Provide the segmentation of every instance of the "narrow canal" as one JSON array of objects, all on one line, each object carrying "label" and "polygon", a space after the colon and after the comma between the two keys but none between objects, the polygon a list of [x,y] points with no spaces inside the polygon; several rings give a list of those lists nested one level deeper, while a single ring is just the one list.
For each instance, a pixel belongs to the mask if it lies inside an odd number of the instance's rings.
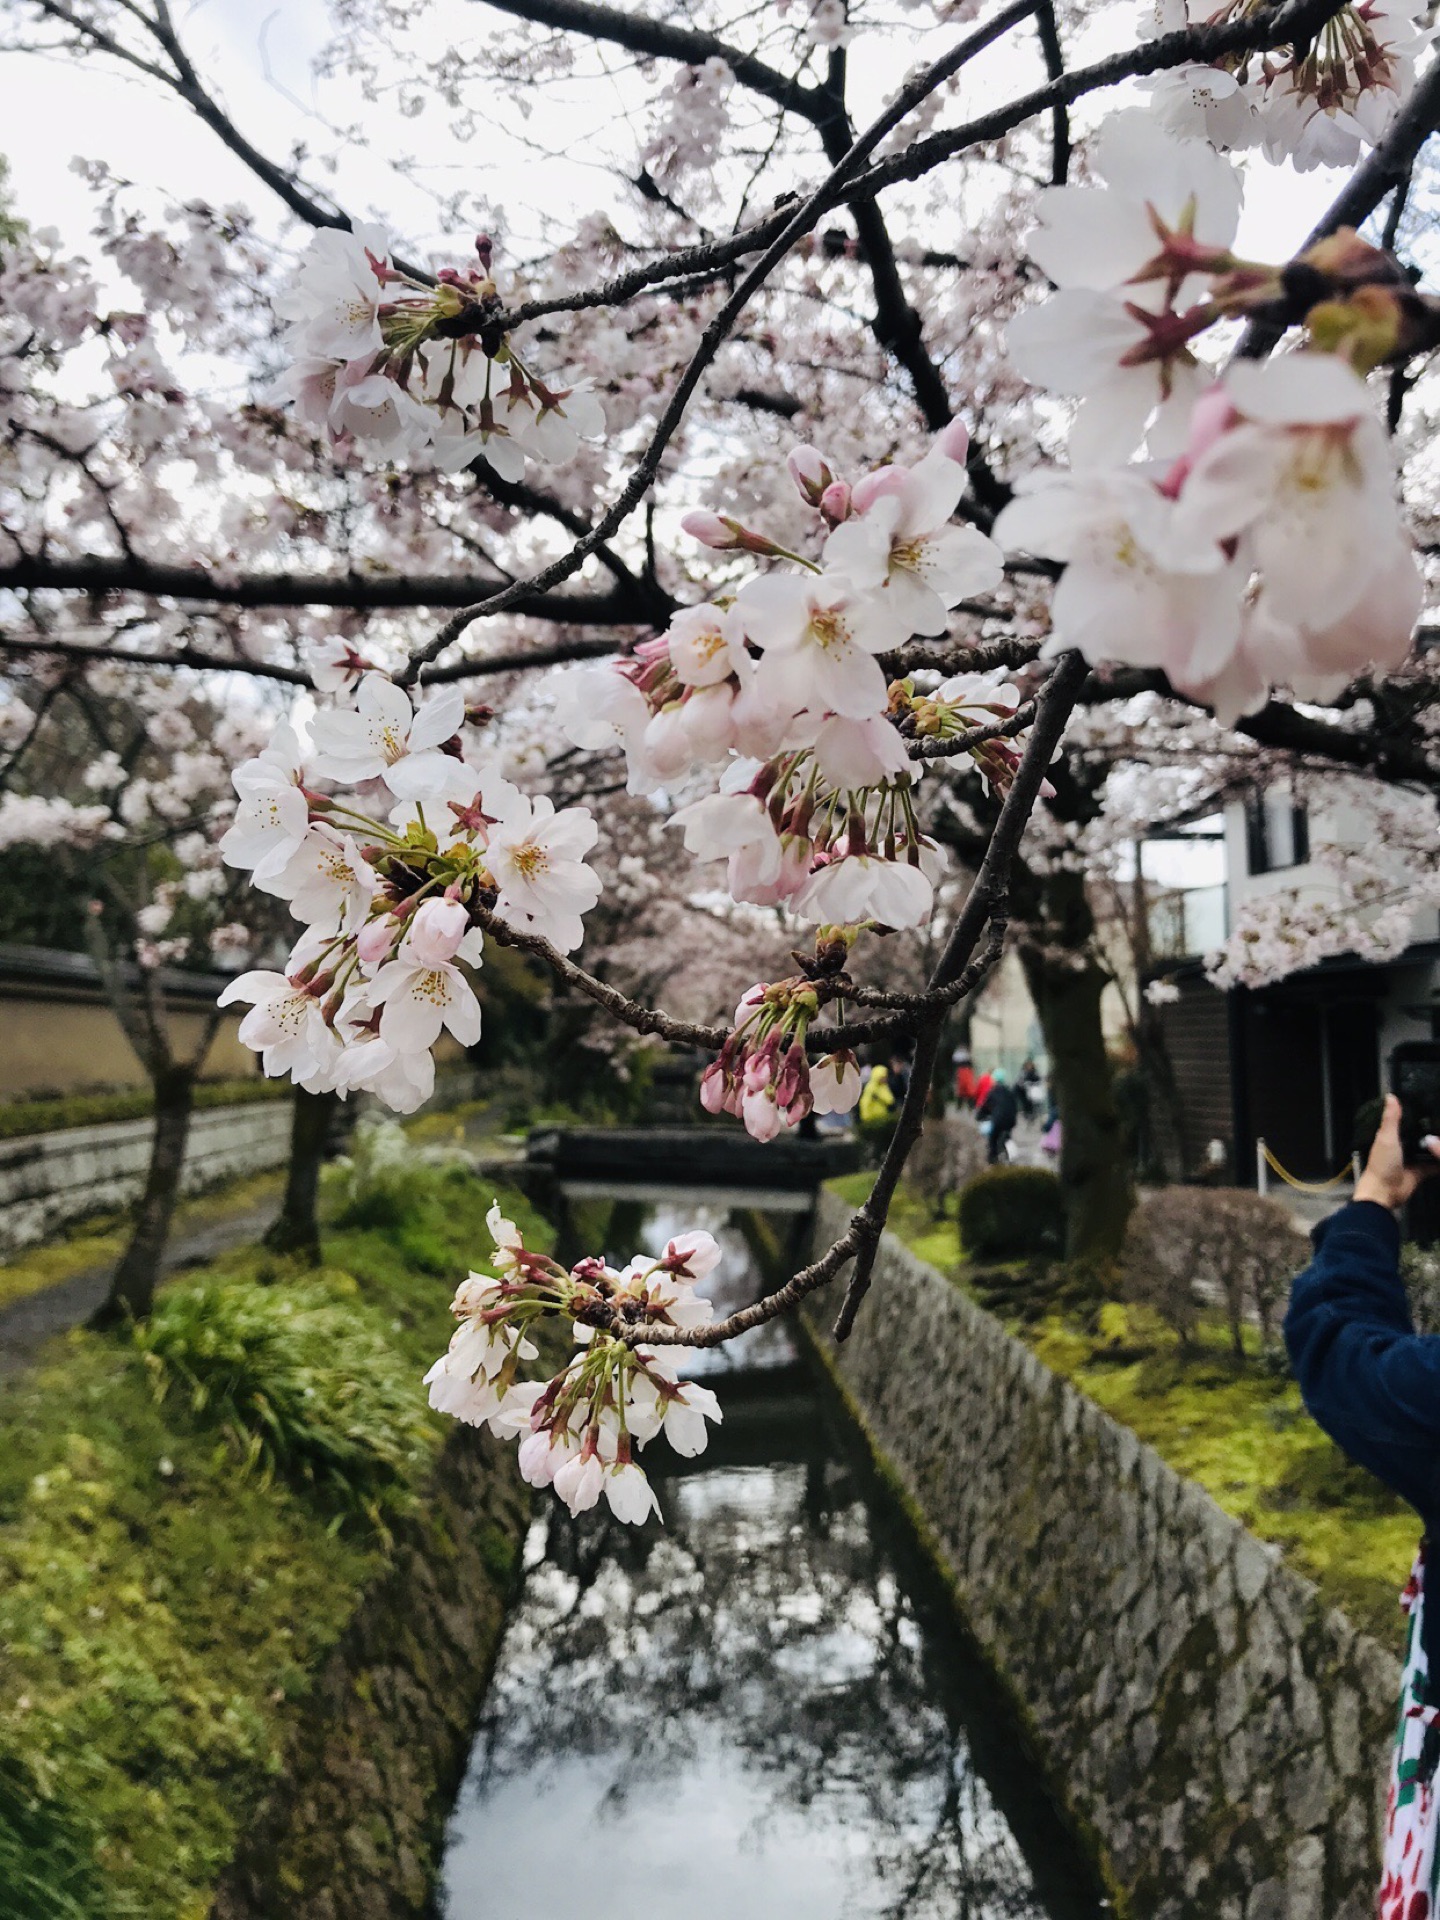
[{"label": "narrow canal", "polygon": [[[1105,1910],[1085,1860],[1033,1778],[1004,1703],[966,1645],[945,1592],[871,1468],[848,1418],[784,1330],[767,1328],[737,1354],[696,1355],[697,1370],[719,1372],[725,1423],[704,1456],[683,1463],[657,1442],[645,1454],[665,1520],[634,1531],[593,1512],[574,1520],[553,1500],[542,1507],[528,1537],[524,1580],[448,1832],[438,1901],[445,1920],[637,1920],[1013,1920],[1095,1920]],[[682,1225],[708,1225],[727,1252],[711,1286],[721,1312],[760,1291],[748,1236],[735,1218],[661,1204],[624,1220],[633,1242],[658,1249]]]}]

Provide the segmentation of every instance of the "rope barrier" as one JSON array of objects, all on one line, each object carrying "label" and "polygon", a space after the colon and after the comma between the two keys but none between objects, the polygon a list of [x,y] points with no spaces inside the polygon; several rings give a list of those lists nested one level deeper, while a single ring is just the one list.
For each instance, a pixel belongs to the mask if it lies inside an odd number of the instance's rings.
[{"label": "rope barrier", "polygon": [[1277,1159],[1265,1141],[1261,1139],[1256,1143],[1264,1162],[1290,1187],[1303,1193],[1322,1194],[1354,1177],[1354,1165],[1348,1164],[1335,1175],[1317,1183],[1304,1181],[1290,1174]]}]

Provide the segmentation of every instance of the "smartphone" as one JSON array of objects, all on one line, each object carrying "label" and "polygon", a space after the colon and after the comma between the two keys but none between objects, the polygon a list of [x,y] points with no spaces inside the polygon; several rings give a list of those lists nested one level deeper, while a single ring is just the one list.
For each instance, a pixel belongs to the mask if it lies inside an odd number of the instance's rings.
[{"label": "smartphone", "polygon": [[1440,1041],[1403,1042],[1393,1050],[1390,1063],[1391,1088],[1401,1101],[1401,1142],[1406,1164],[1432,1164],[1432,1157],[1421,1143],[1429,1135],[1440,1139]]}]

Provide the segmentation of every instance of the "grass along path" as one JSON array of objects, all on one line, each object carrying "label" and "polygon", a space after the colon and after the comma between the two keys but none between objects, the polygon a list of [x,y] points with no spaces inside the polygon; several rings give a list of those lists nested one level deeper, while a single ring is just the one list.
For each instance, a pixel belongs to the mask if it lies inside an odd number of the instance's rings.
[{"label": "grass along path", "polygon": [[[201,1920],[237,1838],[264,1798],[316,1675],[367,1585],[385,1566],[393,1516],[423,1508],[425,1486],[444,1433],[427,1411],[419,1377],[453,1330],[447,1306],[457,1280],[489,1247],[483,1219],[492,1195],[467,1173],[411,1164],[383,1167],[371,1184],[348,1197],[343,1174],[327,1179],[326,1268],[303,1274],[253,1248],[235,1250],[163,1287],[147,1341],[78,1329],[54,1340],[0,1400],[0,1876],[6,1920]],[[541,1246],[547,1232],[518,1196],[504,1196]]]}]

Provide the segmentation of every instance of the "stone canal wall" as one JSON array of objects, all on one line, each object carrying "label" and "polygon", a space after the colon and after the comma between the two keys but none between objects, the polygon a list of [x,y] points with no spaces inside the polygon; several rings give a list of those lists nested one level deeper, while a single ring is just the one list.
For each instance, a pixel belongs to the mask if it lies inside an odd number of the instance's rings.
[{"label": "stone canal wall", "polygon": [[447,1817],[462,1777],[518,1569],[532,1499],[515,1465],[514,1451],[467,1427],[454,1428],[415,1516],[399,1529],[389,1573],[365,1596],[311,1695],[275,1786],[240,1837],[235,1858],[221,1880],[208,1920],[420,1920],[434,1916],[433,1882]]},{"label": "stone canal wall", "polygon": [[[971,1630],[1015,1700],[1052,1789],[1096,1840],[1120,1912],[1132,1920],[1372,1920],[1378,1876],[1383,1779],[1400,1672],[1391,1654],[1357,1631],[1269,1549],[1036,1357],[941,1276],[886,1235],[872,1290],[849,1342],[837,1348],[828,1331],[835,1303],[827,1292],[808,1303],[808,1323],[820,1349],[949,1572]],[[848,1213],[833,1196],[821,1195],[817,1244],[830,1244]]]}]

